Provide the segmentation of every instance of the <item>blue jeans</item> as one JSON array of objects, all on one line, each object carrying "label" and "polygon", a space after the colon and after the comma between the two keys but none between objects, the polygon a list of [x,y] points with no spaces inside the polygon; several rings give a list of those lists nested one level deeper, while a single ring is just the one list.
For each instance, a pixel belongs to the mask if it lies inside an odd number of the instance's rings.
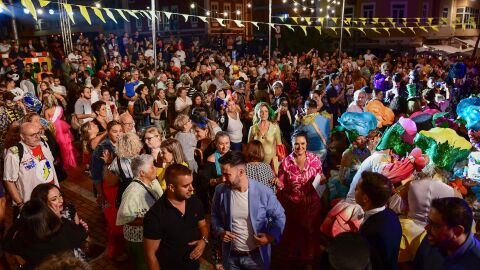
[{"label": "blue jeans", "polygon": [[239,255],[232,251],[230,254],[229,259],[227,263],[227,270],[263,270],[264,268],[263,261],[261,257],[260,250],[256,249],[258,250],[249,255],[243,256]]}]

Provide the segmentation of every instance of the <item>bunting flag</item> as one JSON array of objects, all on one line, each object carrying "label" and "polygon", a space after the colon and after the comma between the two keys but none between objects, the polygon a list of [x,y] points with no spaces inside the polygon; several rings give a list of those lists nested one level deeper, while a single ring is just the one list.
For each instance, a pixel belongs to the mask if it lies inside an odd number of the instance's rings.
[{"label": "bunting flag", "polygon": [[208,23],[208,20],[206,16],[196,16],[204,22],[204,23]]},{"label": "bunting flag", "polygon": [[140,11],[140,15],[141,14],[147,18],[149,20],[153,20],[152,13],[147,11]]},{"label": "bunting flag", "polygon": [[395,29],[399,30],[398,31],[404,34],[405,34],[405,31],[400,27],[399,27]]},{"label": "bunting flag", "polygon": [[91,21],[88,11],[86,7],[82,5],[79,5],[80,12],[85,19],[88,23],[90,25],[92,24]]},{"label": "bunting flag", "polygon": [[402,18],[402,22],[405,27],[407,24],[407,18]]},{"label": "bunting flag", "polygon": [[375,28],[372,28],[370,29],[379,34],[381,34],[381,33],[378,29],[374,27]]},{"label": "bunting flag", "polygon": [[285,26],[291,30],[295,32],[295,31],[292,25],[290,24],[286,24],[283,26]]},{"label": "bunting flag", "polygon": [[173,13],[163,11],[163,12],[168,20],[169,20],[172,14]]},{"label": "bunting flag", "polygon": [[477,28],[477,25],[475,21],[472,21],[471,24],[472,28],[475,29]]},{"label": "bunting flag", "polygon": [[128,10],[124,10],[131,15],[133,17],[137,19],[139,19],[137,15],[131,10],[130,10],[126,9]]},{"label": "bunting flag", "polygon": [[382,28],[388,33],[388,36],[390,36],[390,31],[388,30],[391,30],[387,27]]},{"label": "bunting flag", "polygon": [[320,24],[323,26],[324,25],[325,17],[321,17],[319,18],[320,20]]},{"label": "bunting flag", "polygon": [[182,14],[183,17],[186,23],[188,20],[190,15],[186,14]]},{"label": "bunting flag", "polygon": [[111,13],[110,9],[106,8],[103,8],[103,9],[109,18],[113,20],[116,24],[118,23],[112,12]]},{"label": "bunting flag", "polygon": [[414,27],[409,27],[407,28],[413,32],[413,34],[417,34],[416,33],[414,29]]},{"label": "bunting flag", "polygon": [[462,30],[466,30],[466,24],[464,23],[462,23]]},{"label": "bunting flag", "polygon": [[443,24],[447,24],[448,20],[447,18],[442,18],[444,17],[440,18],[440,23]]},{"label": "bunting flag", "polygon": [[34,5],[31,0],[21,0],[21,2],[22,6],[28,10],[33,17],[35,21],[37,20],[37,16],[36,9]]},{"label": "bunting flag", "polygon": [[429,27],[433,28],[431,29],[437,32],[439,32],[439,30],[438,26],[433,25]]},{"label": "bunting flag", "polygon": [[0,0],[0,9],[4,10],[11,14],[11,12],[5,4],[4,4],[2,0]]},{"label": "bunting flag", "polygon": [[39,3],[41,7],[44,7],[48,5],[49,3],[50,5],[50,1],[43,0],[39,0]]},{"label": "bunting flag", "polygon": [[362,21],[362,25],[365,26],[366,25],[366,21]]},{"label": "bunting flag", "polygon": [[332,17],[331,19],[336,25],[338,21],[338,18],[336,17]]},{"label": "bunting flag", "polygon": [[275,24],[273,23],[268,23],[269,26],[276,30]]},{"label": "bunting flag", "polygon": [[331,27],[329,28],[335,32],[335,35],[339,35],[338,34],[336,30],[335,27]]},{"label": "bunting flag", "polygon": [[321,36],[322,34],[322,27],[320,26],[315,26],[315,30],[316,28]]},{"label": "bunting flag", "polygon": [[238,27],[242,27],[242,28],[246,25],[242,24],[243,23],[239,20],[233,20],[234,22],[237,26]]},{"label": "bunting flag", "polygon": [[254,25],[257,29],[258,31],[259,29],[258,22],[251,22],[253,26]]},{"label": "bunting flag", "polygon": [[456,23],[454,22],[451,23],[451,28],[456,28]]},{"label": "bunting flag", "polygon": [[351,23],[352,18],[346,18],[345,20],[346,24],[350,25]]},{"label": "bunting flag", "polygon": [[72,11],[72,6],[69,4],[63,4],[63,6],[73,24],[75,24],[73,10]]},{"label": "bunting flag", "polygon": [[416,22],[416,24],[418,27],[421,19],[422,18],[415,18]]},{"label": "bunting flag", "polygon": [[362,32],[366,37],[366,32],[365,32],[363,27],[360,27],[356,29]]},{"label": "bunting flag", "polygon": [[356,25],[358,24],[358,21],[357,20],[353,20],[353,24]]},{"label": "bunting flag", "polygon": [[432,25],[433,19],[434,18],[428,18],[427,21],[429,26]]},{"label": "bunting flag", "polygon": [[309,17],[305,17],[305,21],[308,22],[306,23],[310,25],[311,23],[311,18]]},{"label": "bunting flag", "polygon": [[387,18],[388,22],[390,22],[390,23],[394,28],[395,26],[395,24],[393,20],[395,19],[393,18]]},{"label": "bunting flag", "polygon": [[378,24],[379,20],[379,18],[372,18],[372,23],[374,24]]},{"label": "bunting flag", "polygon": [[380,22],[380,23],[384,28],[386,24],[386,22]]},{"label": "bunting flag", "polygon": [[344,28],[351,38],[351,35],[350,28],[348,27],[344,27]]},{"label": "bunting flag", "polygon": [[223,23],[224,21],[224,19],[219,18],[215,18],[216,21],[223,27],[227,26]]},{"label": "bunting flag", "polygon": [[129,21],[125,15],[122,10],[118,9],[115,9],[125,21],[129,22]]},{"label": "bunting flag", "polygon": [[303,25],[301,25],[300,28],[304,31],[305,35],[306,37],[307,35],[307,28],[306,30],[307,26]]},{"label": "bunting flag", "polygon": [[425,28],[427,27],[421,26],[418,28],[428,33],[428,30]]},{"label": "bunting flag", "polygon": [[281,22],[285,22],[285,17],[281,16],[279,18]]},{"label": "bunting flag", "polygon": [[291,17],[292,20],[297,24],[298,24],[298,17]]},{"label": "bunting flag", "polygon": [[105,18],[104,18],[102,13],[100,9],[95,7],[92,7],[93,10],[95,15],[104,23],[106,23],[106,22]]}]

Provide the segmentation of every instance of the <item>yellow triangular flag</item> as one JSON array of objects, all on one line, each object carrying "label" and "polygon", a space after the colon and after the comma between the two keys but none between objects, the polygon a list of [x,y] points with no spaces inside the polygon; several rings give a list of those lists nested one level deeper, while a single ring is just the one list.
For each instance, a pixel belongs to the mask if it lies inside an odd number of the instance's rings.
[{"label": "yellow triangular flag", "polygon": [[307,29],[306,31],[307,26],[303,25],[301,25],[300,28],[304,31],[305,35],[306,37],[307,35]]},{"label": "yellow triangular flag", "polygon": [[21,0],[21,2],[22,6],[26,8],[31,14],[36,21],[37,19],[37,15],[35,7],[31,0]]},{"label": "yellow triangular flag", "polygon": [[187,14],[181,14],[185,20],[186,23],[188,21],[189,15]]},{"label": "yellow triangular flag", "polygon": [[373,27],[372,29],[371,27],[371,30],[379,34],[381,34],[379,30],[377,28]]},{"label": "yellow triangular flag", "polygon": [[444,17],[440,18],[440,23],[443,24],[447,24],[448,20],[447,18],[442,18]]},{"label": "yellow triangular flag", "polygon": [[3,2],[4,1],[0,0],[0,7],[1,9],[6,11],[11,14],[11,12],[8,8]]},{"label": "yellow triangular flag", "polygon": [[129,21],[121,9],[113,9],[116,10],[118,12],[125,21],[129,22]]},{"label": "yellow triangular flag", "polygon": [[208,23],[207,17],[205,16],[196,16],[204,22],[204,23]]},{"label": "yellow triangular flag", "polygon": [[224,25],[223,21],[224,23],[224,19],[219,18],[215,18],[216,21],[223,27],[225,27],[225,23]]},{"label": "yellow triangular flag", "polygon": [[345,19],[346,23],[346,24],[350,25],[352,18],[347,18]]},{"label": "yellow triangular flag", "polygon": [[324,25],[325,17],[321,17],[319,18],[320,20],[320,24],[323,26]]},{"label": "yellow triangular flag", "polygon": [[362,25],[365,26],[366,25],[366,21],[362,21]]},{"label": "yellow triangular flag", "polygon": [[95,7],[91,7],[94,12],[99,19],[104,23],[106,23],[105,18],[104,18],[102,13],[100,9]]},{"label": "yellow triangular flag", "polygon": [[393,29],[394,28],[396,28],[396,22],[392,22]]},{"label": "yellow triangular flag", "polygon": [[167,19],[171,19],[170,18],[172,14],[173,13],[163,11],[163,12],[167,18]]},{"label": "yellow triangular flag", "polygon": [[85,19],[89,24],[90,25],[91,25],[91,21],[88,11],[86,7],[82,5],[78,5],[78,6],[80,10],[80,12]]},{"label": "yellow triangular flag", "polygon": [[298,24],[298,17],[291,17],[292,20],[297,24]]},{"label": "yellow triangular flag", "polygon": [[390,28],[386,27],[382,28],[388,33],[388,36],[390,36],[390,31],[389,33]]},{"label": "yellow triangular flag", "polygon": [[462,22],[461,21],[461,20],[458,16],[456,19],[457,24],[458,23]]},{"label": "yellow triangular flag", "polygon": [[244,23],[243,25],[242,22],[239,20],[233,20],[234,22],[237,26],[238,27],[244,27]]},{"label": "yellow triangular flag", "polygon": [[407,18],[402,18],[403,25],[406,26],[407,24]]},{"label": "yellow triangular flag", "polygon": [[408,29],[410,29],[415,35],[416,33],[414,29],[414,27],[408,27]]},{"label": "yellow triangular flag", "polygon": [[400,27],[395,29],[399,30],[398,31],[404,34],[405,34],[405,31]]},{"label": "yellow triangular flag", "polygon": [[280,22],[285,22],[285,17],[283,16],[279,16],[279,19],[282,21]]},{"label": "yellow triangular flag", "polygon": [[386,25],[386,22],[380,22],[381,25],[384,26]]},{"label": "yellow triangular flag", "polygon": [[275,24],[273,23],[268,23],[269,26],[276,30]]},{"label": "yellow triangular flag", "polygon": [[393,25],[394,24],[393,19],[394,18],[387,18],[388,21]]},{"label": "yellow triangular flag", "polygon": [[41,7],[44,7],[48,5],[49,3],[50,5],[50,1],[43,0],[39,0],[39,3]]},{"label": "yellow triangular flag", "polygon": [[472,28],[475,29],[477,28],[477,26],[476,22],[472,21],[471,24]]},{"label": "yellow triangular flag", "polygon": [[360,31],[365,35],[366,35],[366,32],[365,32],[363,27],[359,27],[356,29]]},{"label": "yellow triangular flag", "polygon": [[335,35],[339,35],[338,34],[336,30],[335,27],[328,27],[335,32]]},{"label": "yellow triangular flag", "polygon": [[462,23],[462,30],[466,30],[466,24],[464,23]]},{"label": "yellow triangular flag", "polygon": [[379,22],[379,18],[372,18],[372,22],[373,24],[377,24]]},{"label": "yellow triangular flag", "polygon": [[338,21],[338,18],[336,17],[332,17],[331,19],[336,25]]},{"label": "yellow triangular flag", "polygon": [[73,23],[75,24],[73,12],[72,7],[70,4],[63,4],[64,7],[69,17],[72,22]]},{"label": "yellow triangular flag", "polygon": [[306,20],[307,24],[311,24],[311,18],[309,17],[305,17],[305,22]]},{"label": "yellow triangular flag", "polygon": [[451,23],[451,28],[455,28],[454,29],[456,28],[456,23],[454,22]]},{"label": "yellow triangular flag", "polygon": [[257,29],[258,31],[259,29],[258,22],[251,22],[251,24],[255,26]]},{"label": "yellow triangular flag", "polygon": [[344,28],[349,35],[350,37],[351,35],[350,28],[348,27],[344,27]]},{"label": "yellow triangular flag", "polygon": [[428,21],[428,25],[431,25],[433,21],[433,18],[428,18],[427,21]]},{"label": "yellow triangular flag", "polygon": [[117,24],[118,23],[112,12],[107,8],[103,8],[104,11],[106,12],[107,16]]},{"label": "yellow triangular flag", "polygon": [[287,24],[283,25],[285,26],[291,30],[295,32],[295,31],[291,24]]},{"label": "yellow triangular flag", "polygon": [[439,30],[438,26],[434,25],[429,26],[433,29],[432,30],[436,31],[437,33]]},{"label": "yellow triangular flag", "polygon": [[315,26],[315,27],[319,32],[320,35],[322,35],[322,27],[320,26]]},{"label": "yellow triangular flag", "polygon": [[358,24],[358,21],[357,20],[353,20],[353,24],[356,25]]},{"label": "yellow triangular flag", "polygon": [[427,27],[421,26],[418,28],[428,33],[428,30],[425,28]]},{"label": "yellow triangular flag", "polygon": [[125,11],[135,18],[138,19],[139,19],[137,15],[131,10],[126,9]]}]

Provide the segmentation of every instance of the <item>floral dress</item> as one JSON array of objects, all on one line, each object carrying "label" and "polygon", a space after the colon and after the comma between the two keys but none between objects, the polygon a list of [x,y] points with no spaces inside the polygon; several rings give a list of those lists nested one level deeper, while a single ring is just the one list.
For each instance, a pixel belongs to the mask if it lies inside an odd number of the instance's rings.
[{"label": "floral dress", "polygon": [[318,233],[321,223],[321,200],[318,196],[312,184],[317,175],[322,175],[322,163],[317,155],[307,152],[303,170],[296,164],[294,154],[292,153],[284,159],[279,168],[279,174],[280,186],[277,194],[279,200],[284,208],[287,219],[284,231],[282,237],[282,242],[287,248],[290,254],[303,260],[311,260],[318,252],[319,244]]}]

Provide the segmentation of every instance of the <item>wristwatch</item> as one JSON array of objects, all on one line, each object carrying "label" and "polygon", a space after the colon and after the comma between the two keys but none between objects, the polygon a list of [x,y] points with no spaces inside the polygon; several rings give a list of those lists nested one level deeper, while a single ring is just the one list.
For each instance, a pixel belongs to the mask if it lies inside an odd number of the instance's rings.
[{"label": "wristwatch", "polygon": [[207,246],[209,243],[208,238],[205,236],[203,236],[202,239],[205,243]]}]

